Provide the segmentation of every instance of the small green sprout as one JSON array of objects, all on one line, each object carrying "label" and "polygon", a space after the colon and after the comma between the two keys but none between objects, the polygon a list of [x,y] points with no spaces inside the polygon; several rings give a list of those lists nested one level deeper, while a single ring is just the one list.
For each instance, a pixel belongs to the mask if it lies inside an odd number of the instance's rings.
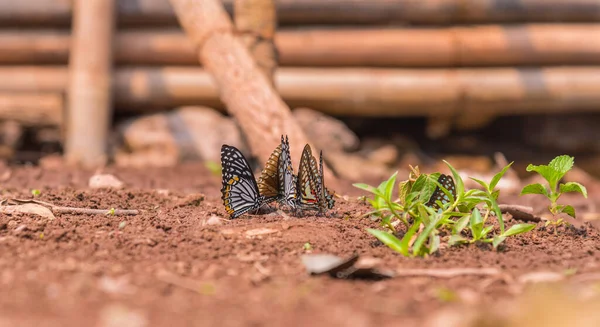
[{"label": "small green sprout", "polygon": [[[536,172],[540,175],[547,181],[547,185],[543,185],[538,183],[528,185],[523,188],[520,195],[531,194],[540,194],[545,196],[550,202],[548,209],[555,216],[561,213],[564,213],[574,218],[576,217],[575,210],[571,205],[557,204],[558,199],[565,193],[570,192],[579,192],[587,199],[587,191],[584,186],[576,182],[559,183],[566,173],[571,170],[574,164],[574,157],[566,155],[556,156],[548,165],[535,165],[529,164],[526,170],[529,172]],[[546,226],[551,224],[555,226],[555,234],[556,232],[556,227],[564,223],[563,219],[559,219],[555,221],[547,221]]]},{"label": "small green sprout", "polygon": [[38,197],[39,195],[40,197],[41,191],[37,189],[33,189],[32,188],[31,193],[33,197]]},{"label": "small green sprout", "polygon": [[198,290],[200,294],[208,296],[211,296],[215,294],[216,292],[216,288],[214,284],[210,283],[203,283]]},{"label": "small green sprout", "polygon": [[205,161],[205,166],[213,175],[217,176],[221,176],[221,172],[222,168],[219,163],[217,163],[213,161]]},{"label": "small green sprout", "polygon": [[311,244],[308,242],[307,242],[303,245],[303,249],[306,251],[311,251],[313,249]]},{"label": "small green sprout", "polygon": [[109,209],[106,213],[107,217],[109,215],[115,215],[115,208],[110,208],[112,209]]},{"label": "small green sprout", "polygon": [[435,290],[435,295],[439,301],[447,303],[450,303],[455,302],[459,300],[459,297],[457,293],[450,289],[445,287],[440,287],[436,289]]}]

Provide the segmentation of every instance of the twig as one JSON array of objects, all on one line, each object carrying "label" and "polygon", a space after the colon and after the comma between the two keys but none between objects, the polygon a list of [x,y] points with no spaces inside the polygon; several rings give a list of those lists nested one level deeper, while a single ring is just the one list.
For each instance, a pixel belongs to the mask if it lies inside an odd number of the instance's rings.
[{"label": "twig", "polygon": [[58,213],[81,214],[99,214],[122,215],[135,215],[139,214],[139,210],[131,209],[97,209],[83,208],[71,207],[55,206],[50,208],[54,213]]},{"label": "twig", "polygon": [[96,209],[73,207],[57,206],[50,203],[37,200],[29,199],[12,199],[8,201],[11,202],[20,204],[27,203],[32,203],[44,206],[50,209],[54,213],[79,214],[100,214],[104,215],[108,214],[113,215],[136,215],[140,213],[140,211],[135,209]]},{"label": "twig", "polygon": [[397,270],[395,276],[407,277],[413,276],[418,277],[451,278],[468,275],[498,276],[502,274],[502,272],[495,268],[457,268],[455,269],[407,269]]},{"label": "twig", "polygon": [[526,206],[514,205],[500,204],[499,207],[502,213],[507,213],[511,214],[513,218],[518,220],[530,222],[538,222],[542,221],[542,218],[533,214],[533,208]]}]

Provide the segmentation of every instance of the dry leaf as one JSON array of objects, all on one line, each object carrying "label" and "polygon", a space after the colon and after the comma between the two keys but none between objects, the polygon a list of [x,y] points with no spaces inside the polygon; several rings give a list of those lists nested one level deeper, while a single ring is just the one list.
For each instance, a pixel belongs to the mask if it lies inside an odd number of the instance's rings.
[{"label": "dry leaf", "polygon": [[55,218],[55,217],[51,210],[41,205],[32,203],[25,203],[27,204],[16,205],[0,206],[0,213],[10,214],[14,213],[18,213],[35,214],[47,218],[51,220]]}]

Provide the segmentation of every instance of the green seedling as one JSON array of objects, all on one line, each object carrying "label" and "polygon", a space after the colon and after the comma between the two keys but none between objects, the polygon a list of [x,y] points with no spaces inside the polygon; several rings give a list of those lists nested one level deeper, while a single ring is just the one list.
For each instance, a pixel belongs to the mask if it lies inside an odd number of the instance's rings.
[{"label": "green seedling", "polygon": [[[559,183],[566,173],[571,170],[574,164],[574,157],[566,155],[556,156],[548,165],[541,165],[537,166],[530,163],[526,169],[529,172],[535,172],[542,176],[546,181],[548,185],[544,185],[537,183],[528,185],[523,188],[520,195],[531,194],[540,194],[545,196],[550,202],[548,208],[553,216],[563,213],[575,218],[576,214],[573,206],[569,205],[558,204],[558,200],[564,193],[573,192],[579,192],[587,199],[587,191],[584,186],[576,182]],[[551,225],[555,226],[555,234],[558,226],[565,223],[563,219],[546,222],[546,226]]]},{"label": "green seedling", "polygon": [[112,208],[108,210],[105,215],[115,215],[115,208]]},{"label": "green seedling", "polygon": [[217,176],[221,176],[221,172],[222,168],[219,163],[218,163],[211,161],[205,161],[205,166],[213,175]]},{"label": "green seedling", "polygon": [[[470,216],[462,217],[455,225],[454,234],[450,237],[449,244],[452,245],[464,243],[474,243],[479,242],[488,243],[492,243],[493,247],[497,248],[507,237],[525,233],[533,229],[537,225],[531,224],[520,224],[514,225],[506,231],[495,236],[491,233],[493,230],[493,225],[485,226],[485,221],[480,212],[476,207]],[[472,238],[468,239],[462,236],[461,233],[468,225]]]},{"label": "green seedling", "polygon": [[38,197],[39,195],[40,197],[41,191],[37,189],[33,189],[32,188],[31,193],[33,197]]},{"label": "green seedling", "polygon": [[[373,217],[389,230],[367,229],[367,231],[393,250],[405,256],[426,256],[438,251],[441,242],[440,231],[450,234],[449,245],[465,244],[479,242],[492,243],[495,248],[508,237],[532,230],[536,226],[532,224],[518,224],[505,231],[501,212],[497,203],[499,191],[494,188],[512,164],[508,165],[495,175],[489,183],[473,179],[483,186],[483,190],[465,190],[464,183],[460,175],[448,162],[444,161],[452,173],[455,192],[451,192],[438,182],[441,173],[421,174],[417,167],[412,167],[408,179],[398,183],[398,198],[393,197],[397,176],[397,172],[377,187],[361,183],[353,185],[372,194],[374,198],[366,198],[373,210],[364,215]],[[404,225],[406,231],[400,239],[394,235],[398,224]],[[489,220],[490,215],[496,216],[501,230],[495,231]],[[431,205],[430,198],[439,189],[445,196],[439,194],[435,197],[444,201],[436,201],[437,206]],[[478,204],[484,207],[485,215],[481,214]]]},{"label": "green seedling", "polygon": [[313,249],[311,244],[308,242],[307,242],[303,245],[303,249],[306,251],[311,251]]}]

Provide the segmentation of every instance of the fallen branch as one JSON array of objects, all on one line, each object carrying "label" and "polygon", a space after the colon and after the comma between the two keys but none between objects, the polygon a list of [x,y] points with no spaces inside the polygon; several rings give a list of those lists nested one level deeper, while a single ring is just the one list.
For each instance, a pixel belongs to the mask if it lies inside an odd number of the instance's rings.
[{"label": "fallen branch", "polygon": [[499,276],[503,273],[498,269],[494,268],[457,268],[455,269],[402,269],[395,272],[395,277],[423,277],[446,278],[452,278],[462,276],[472,275],[483,276]]},{"label": "fallen branch", "polygon": [[529,222],[538,222],[542,221],[542,218],[533,214],[533,208],[526,206],[514,205],[500,204],[499,207],[502,213],[507,213],[511,214],[513,218],[519,220]]},{"label": "fallen branch", "polygon": [[140,213],[140,211],[135,209],[95,209],[74,207],[58,206],[50,203],[37,200],[29,199],[12,199],[8,201],[13,203],[10,204],[21,204],[32,203],[44,206],[51,210],[54,213],[79,214],[88,214],[93,215],[97,214],[108,215],[136,215]]}]

